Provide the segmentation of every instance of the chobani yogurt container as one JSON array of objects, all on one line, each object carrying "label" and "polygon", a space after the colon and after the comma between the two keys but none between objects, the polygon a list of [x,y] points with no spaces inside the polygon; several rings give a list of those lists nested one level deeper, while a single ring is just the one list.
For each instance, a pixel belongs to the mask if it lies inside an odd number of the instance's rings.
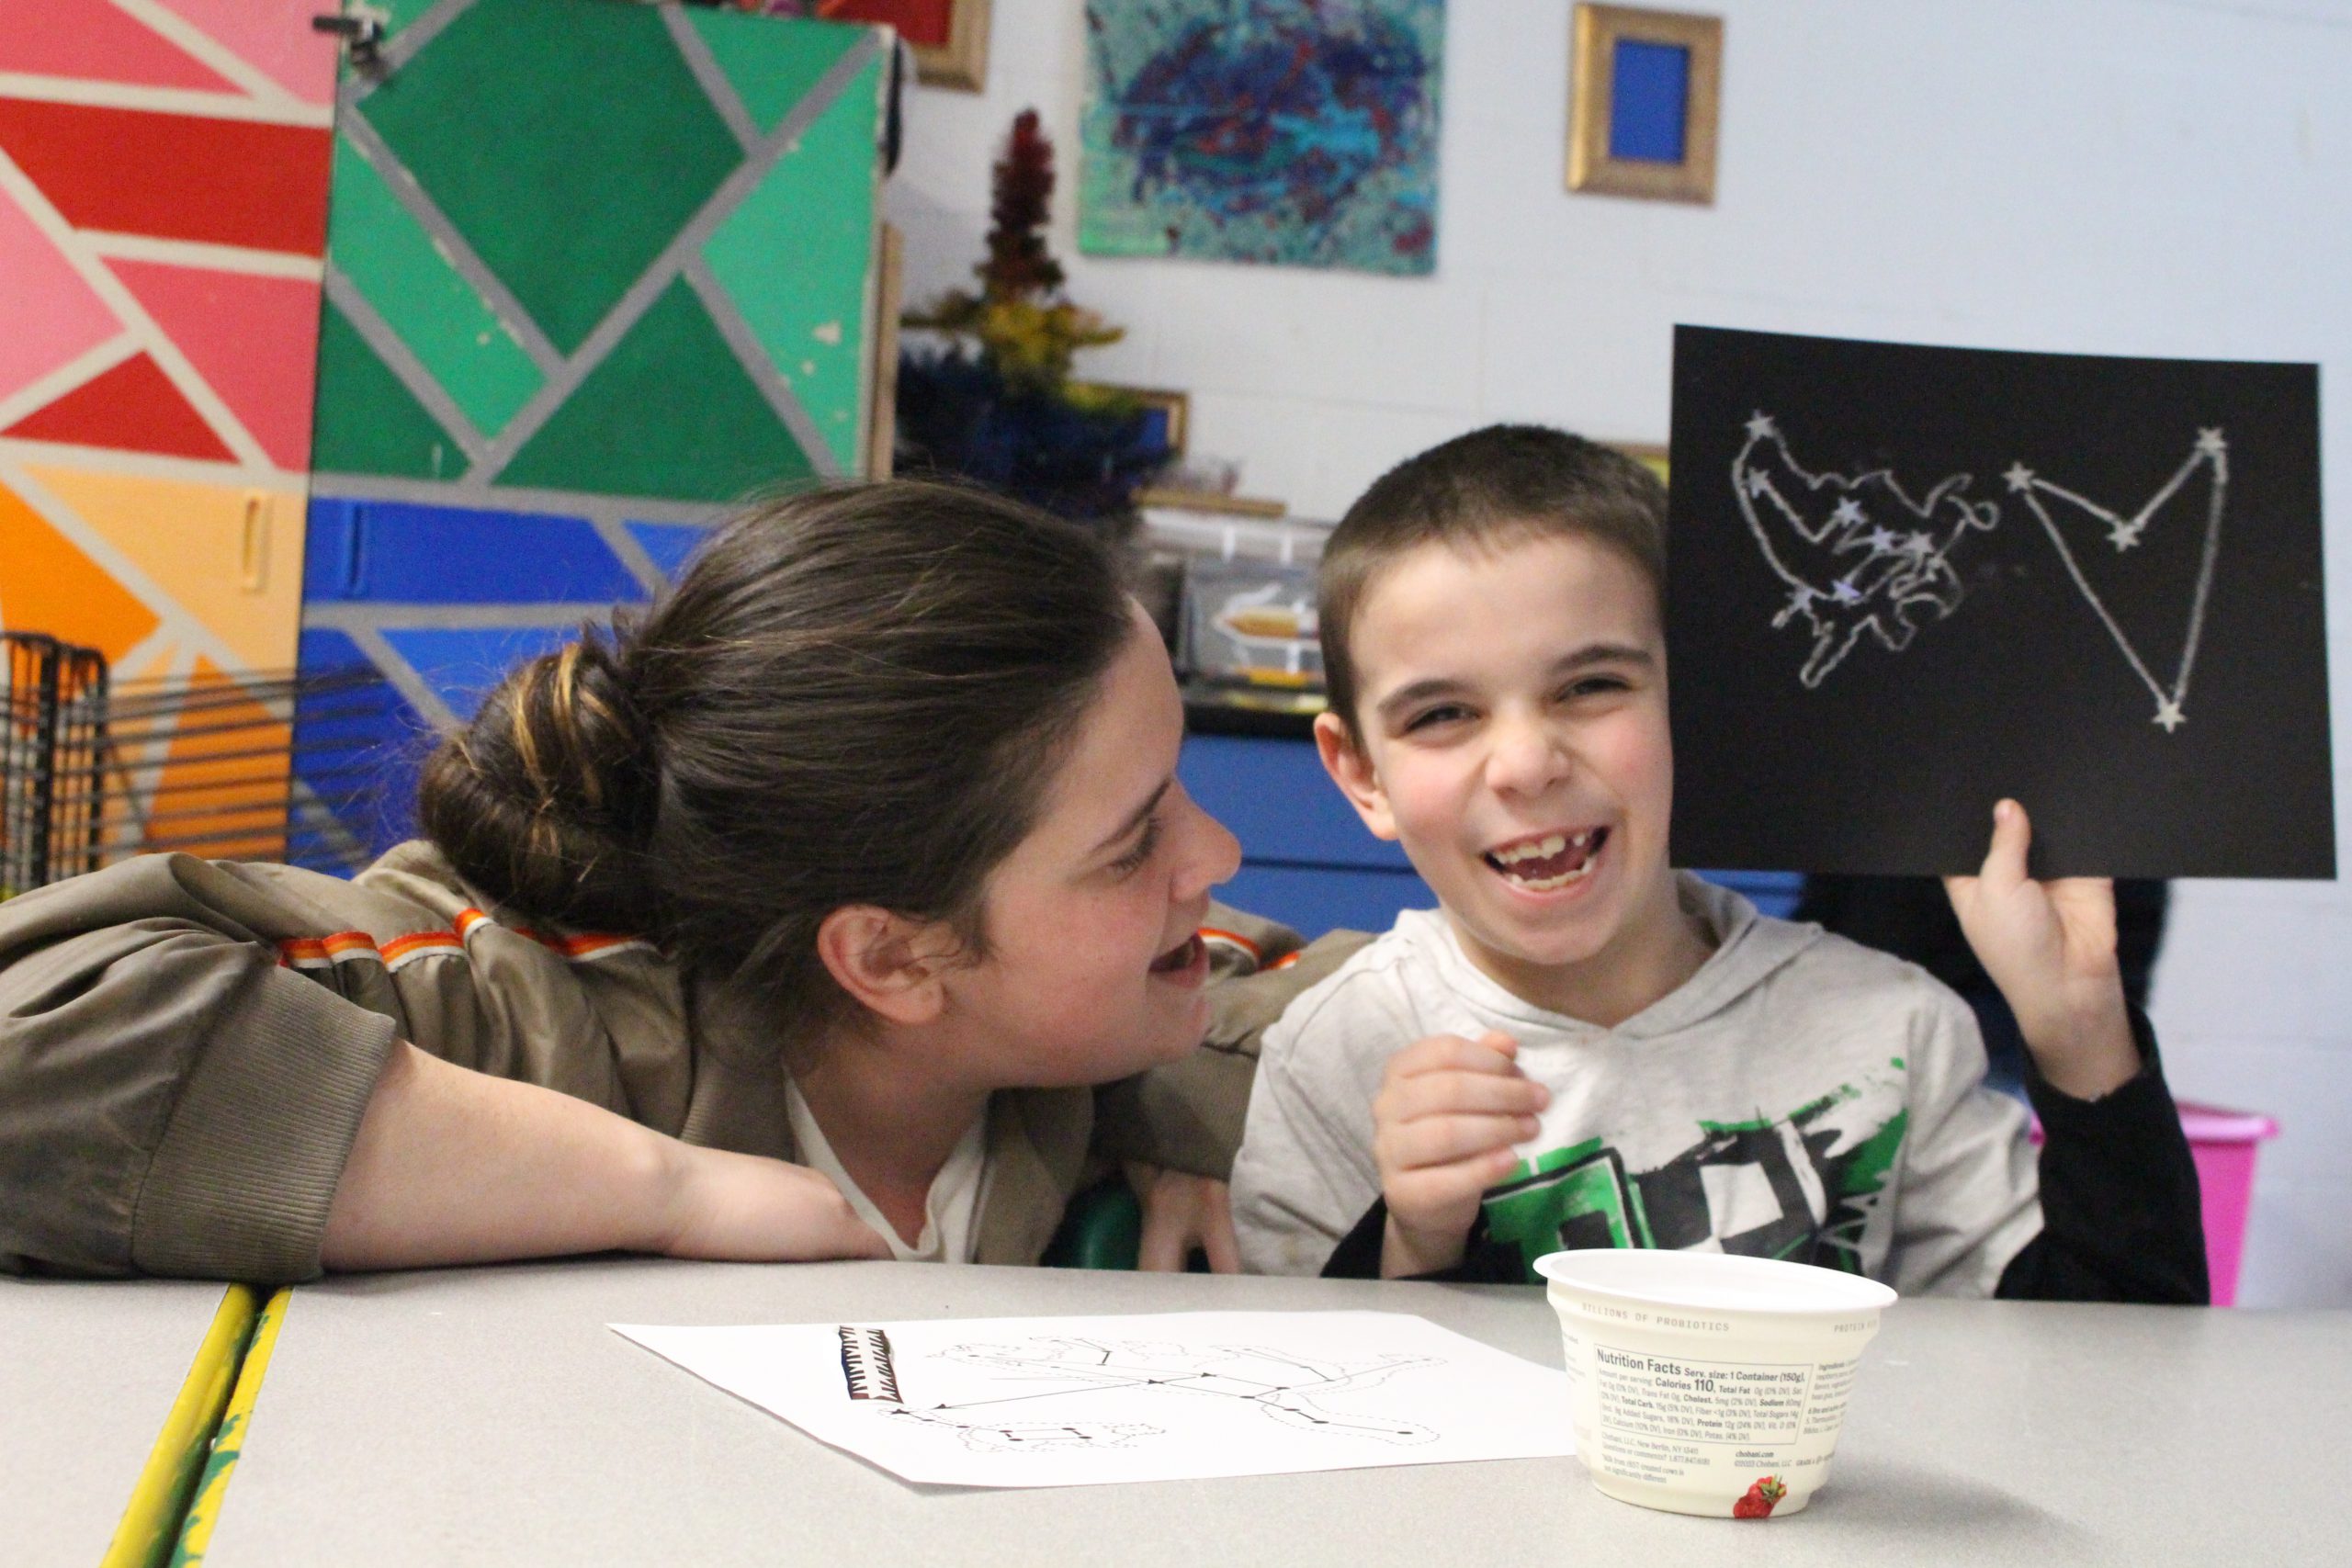
[{"label": "chobani yogurt container", "polygon": [[1864,1278],[1807,1265],[1720,1254],[1602,1248],[1553,1253],[1535,1261],[1562,1325],[1577,1452],[1600,1491],[1620,1499],[1670,1511],[1741,1518],[1769,1518],[1800,1511],[1825,1481],[1863,1348],[1876,1335],[1882,1311],[1898,1298],[1892,1289]]}]

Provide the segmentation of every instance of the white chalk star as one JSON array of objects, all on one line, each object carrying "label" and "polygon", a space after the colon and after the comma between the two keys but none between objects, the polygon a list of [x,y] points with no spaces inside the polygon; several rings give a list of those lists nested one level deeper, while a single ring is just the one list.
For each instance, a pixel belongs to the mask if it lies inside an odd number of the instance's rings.
[{"label": "white chalk star", "polygon": [[1861,602],[1862,596],[1855,588],[1849,578],[1840,578],[1832,584],[1831,594],[1841,604],[1851,604]]},{"label": "white chalk star", "polygon": [[2137,546],[2143,525],[2120,521],[2114,525],[2109,539],[2119,553]]},{"label": "white chalk star", "polygon": [[1934,541],[1926,532],[1914,532],[1904,540],[1904,547],[1908,553],[1923,558],[1934,552]]},{"label": "white chalk star", "polygon": [[2185,722],[2185,716],[2177,701],[2170,698],[2160,698],[2157,712],[2153,722],[2165,729],[2169,735]]},{"label": "white chalk star", "polygon": [[1897,536],[1883,526],[1874,530],[1869,536],[1867,542],[1873,554],[1887,554],[1894,553],[1898,541]]},{"label": "white chalk star", "polygon": [[1819,595],[1809,587],[1800,586],[1792,590],[1789,604],[1783,615],[1794,613],[1809,613],[1811,604]]},{"label": "white chalk star", "polygon": [[2221,427],[2201,427],[2196,444],[2197,450],[2203,454],[2219,457],[2226,451],[2226,441]]},{"label": "white chalk star", "polygon": [[1752,497],[1759,497],[1771,489],[1770,479],[1762,469],[1750,469],[1746,476],[1745,482],[1748,494]]},{"label": "white chalk star", "polygon": [[2003,476],[2012,492],[2022,492],[2030,489],[2035,479],[2034,472],[2024,465],[2021,460],[2013,464]]},{"label": "white chalk star", "polygon": [[1746,429],[1750,438],[1760,440],[1778,435],[1777,427],[1771,417],[1759,411],[1746,423]]},{"label": "white chalk star", "polygon": [[1842,526],[1859,525],[1867,520],[1860,503],[1850,496],[1842,500],[1833,511],[1831,518],[1832,523]]}]

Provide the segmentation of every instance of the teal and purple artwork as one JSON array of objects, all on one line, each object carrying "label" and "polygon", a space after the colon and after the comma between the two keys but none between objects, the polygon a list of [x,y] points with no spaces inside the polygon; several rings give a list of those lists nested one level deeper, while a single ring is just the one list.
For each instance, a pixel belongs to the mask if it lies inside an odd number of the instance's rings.
[{"label": "teal and purple artwork", "polygon": [[1081,125],[1080,248],[1090,254],[1185,256],[1421,275],[1434,268],[1437,140],[1444,15],[1442,0],[1092,0],[1087,5],[1089,92]]}]

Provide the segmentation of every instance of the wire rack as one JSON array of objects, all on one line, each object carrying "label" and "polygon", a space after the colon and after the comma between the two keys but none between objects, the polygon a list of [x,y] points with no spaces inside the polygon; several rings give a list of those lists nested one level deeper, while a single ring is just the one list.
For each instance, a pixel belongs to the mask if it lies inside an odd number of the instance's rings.
[{"label": "wire rack", "polygon": [[102,654],[38,633],[6,633],[0,643],[0,897],[142,853],[181,850],[214,858],[285,860],[348,874],[366,863],[371,852],[343,821],[375,788],[380,771],[357,736],[380,733],[397,701],[373,671],[220,673],[209,669],[136,681],[113,682]]}]

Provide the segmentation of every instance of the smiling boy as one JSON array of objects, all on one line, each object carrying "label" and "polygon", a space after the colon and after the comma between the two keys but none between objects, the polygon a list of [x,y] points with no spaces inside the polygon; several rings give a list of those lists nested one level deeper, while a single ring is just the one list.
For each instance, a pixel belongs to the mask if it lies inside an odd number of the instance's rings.
[{"label": "smiling boy", "polygon": [[1620,454],[1554,430],[1494,426],[1436,447],[1384,476],[1349,513],[1324,555],[1321,626],[1332,706],[1315,729],[1324,764],[1374,835],[1398,840],[1442,905],[1414,912],[1295,1001],[1267,1032],[1233,1190],[1244,1265],[1258,1270],[1529,1279],[1534,1258],[1566,1246],[1653,1246],[1783,1257],[1878,1276],[1909,1292],[2201,1301],[2206,1290],[2193,1168],[2143,1027],[2125,1008],[2115,967],[2111,891],[2104,882],[2028,882],[2024,813],[2004,802],[1984,874],[1952,887],[1969,937],[2026,1024],[2050,1149],[2037,1161],[2020,1106],[1984,1088],[1984,1054],[1966,1004],[1916,967],[1807,927],[1760,918],[1744,898],[1669,867],[1672,764],[1662,611],[1664,493],[1654,477]]}]

